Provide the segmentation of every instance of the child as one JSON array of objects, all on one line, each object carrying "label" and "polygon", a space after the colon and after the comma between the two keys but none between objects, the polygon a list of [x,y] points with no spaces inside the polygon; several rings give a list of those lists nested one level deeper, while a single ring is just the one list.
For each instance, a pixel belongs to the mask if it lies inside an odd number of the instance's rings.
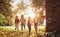
[{"label": "child", "polygon": [[21,15],[21,20],[20,18],[21,25],[21,29],[22,31],[24,26],[25,29],[25,19],[23,15]]},{"label": "child", "polygon": [[29,35],[31,31],[31,19],[32,18],[28,17],[28,23]]},{"label": "child", "polygon": [[18,23],[19,25],[19,21],[18,16],[16,16],[15,23],[15,30],[18,30],[19,26]]},{"label": "child", "polygon": [[34,27],[37,34],[37,32],[38,26],[37,28],[38,24],[38,20],[36,16],[34,19]]}]

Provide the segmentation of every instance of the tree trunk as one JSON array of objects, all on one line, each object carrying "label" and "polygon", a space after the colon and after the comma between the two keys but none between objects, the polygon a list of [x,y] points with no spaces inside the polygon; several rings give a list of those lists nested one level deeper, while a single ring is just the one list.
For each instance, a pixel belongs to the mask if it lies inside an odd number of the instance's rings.
[{"label": "tree trunk", "polygon": [[60,0],[45,0],[46,2],[46,7],[45,5],[46,9],[46,21],[47,19],[46,23],[47,21],[46,25],[47,23],[46,28],[46,32],[53,32],[55,29],[56,33],[59,33],[60,35]]}]

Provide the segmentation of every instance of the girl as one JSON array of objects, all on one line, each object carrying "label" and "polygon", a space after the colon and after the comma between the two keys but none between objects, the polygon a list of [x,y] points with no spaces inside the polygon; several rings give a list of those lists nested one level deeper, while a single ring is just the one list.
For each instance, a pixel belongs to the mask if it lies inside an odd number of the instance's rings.
[{"label": "girl", "polygon": [[34,27],[37,34],[37,32],[38,26],[37,28],[38,24],[38,18],[36,16],[34,19]]},{"label": "girl", "polygon": [[28,17],[28,25],[29,35],[31,31],[31,19],[32,18]]}]

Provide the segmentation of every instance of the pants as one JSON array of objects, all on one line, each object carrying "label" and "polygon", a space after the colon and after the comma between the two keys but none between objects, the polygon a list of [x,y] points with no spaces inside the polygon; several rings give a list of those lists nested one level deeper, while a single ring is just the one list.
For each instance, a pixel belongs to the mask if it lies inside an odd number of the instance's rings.
[{"label": "pants", "polygon": [[37,34],[37,23],[35,23],[34,27]]},{"label": "pants", "polygon": [[21,29],[22,31],[24,27],[25,29],[25,24],[23,22],[21,25]]},{"label": "pants", "polygon": [[17,28],[17,31],[19,27],[17,22],[15,25],[15,31]]},{"label": "pants", "polygon": [[28,26],[29,33],[30,35],[31,30],[31,26]]}]

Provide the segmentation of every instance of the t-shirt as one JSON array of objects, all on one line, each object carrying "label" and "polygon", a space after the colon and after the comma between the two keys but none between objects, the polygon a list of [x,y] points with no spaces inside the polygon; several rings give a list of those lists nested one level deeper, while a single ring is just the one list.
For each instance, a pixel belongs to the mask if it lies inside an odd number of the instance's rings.
[{"label": "t-shirt", "polygon": [[15,19],[15,23],[19,23],[19,19]]},{"label": "t-shirt", "polygon": [[24,20],[26,19],[22,18],[20,19],[21,23],[24,23],[26,21]]},{"label": "t-shirt", "polygon": [[28,25],[31,25],[31,20],[28,20]]}]

